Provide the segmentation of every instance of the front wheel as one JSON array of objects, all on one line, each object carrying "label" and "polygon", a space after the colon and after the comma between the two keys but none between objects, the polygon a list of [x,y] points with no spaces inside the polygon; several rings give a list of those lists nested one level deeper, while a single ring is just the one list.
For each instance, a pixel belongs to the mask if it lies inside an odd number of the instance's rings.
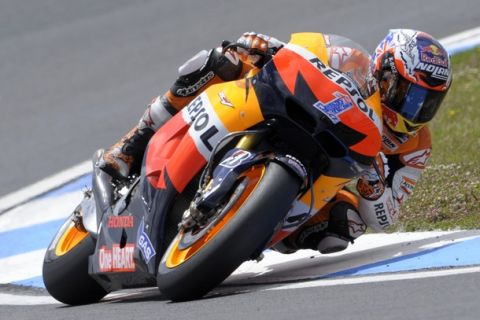
[{"label": "front wheel", "polygon": [[71,219],[68,219],[59,231],[46,252],[43,265],[43,278],[46,289],[55,299],[63,303],[71,305],[78,305],[96,302],[103,298],[107,293],[88,273],[88,264],[89,256],[94,253],[95,247],[95,240],[87,231],[77,227]]},{"label": "front wheel", "polygon": [[262,250],[271,237],[275,228],[287,213],[299,190],[301,182],[295,175],[277,163],[272,162],[267,165],[263,164],[252,167],[239,177],[237,188],[233,193],[224,213],[216,220],[200,230],[180,232],[166,251],[160,263],[157,279],[157,284],[162,294],[173,300],[188,300],[201,297],[223,281],[243,262],[250,259]]}]

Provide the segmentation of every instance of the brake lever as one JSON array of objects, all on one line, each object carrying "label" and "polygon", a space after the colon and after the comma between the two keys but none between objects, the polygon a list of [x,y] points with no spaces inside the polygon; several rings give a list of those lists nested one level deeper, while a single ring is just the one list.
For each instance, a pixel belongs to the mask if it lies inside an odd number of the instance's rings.
[{"label": "brake lever", "polygon": [[222,54],[225,54],[226,51],[230,49],[234,49],[236,52],[236,48],[241,48],[245,50],[249,55],[253,55],[253,54],[262,56],[262,58],[267,56],[268,54],[265,52],[252,48],[249,47],[243,44],[235,42],[231,42],[227,40],[223,40],[221,45],[223,49],[222,50]]}]

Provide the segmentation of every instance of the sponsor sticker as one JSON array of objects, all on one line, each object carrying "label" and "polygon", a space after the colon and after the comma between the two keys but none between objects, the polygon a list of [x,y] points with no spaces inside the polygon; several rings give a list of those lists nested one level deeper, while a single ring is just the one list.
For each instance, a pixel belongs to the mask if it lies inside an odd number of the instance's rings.
[{"label": "sponsor sticker", "polygon": [[398,149],[398,145],[388,136],[384,134],[383,133],[382,140],[382,145],[387,149],[391,151]]},{"label": "sponsor sticker", "polygon": [[101,272],[131,272],[135,271],[135,265],[134,261],[133,256],[135,245],[133,244],[126,244],[122,249],[119,244],[112,245],[112,249],[109,249],[105,246],[100,248],[99,253],[99,267]]},{"label": "sponsor sticker", "polygon": [[107,228],[111,229],[120,228],[132,228],[134,225],[134,217],[132,216],[109,216],[107,224]]},{"label": "sponsor sticker", "polygon": [[381,203],[374,204],[374,208],[376,217],[379,224],[380,225],[384,228],[388,227],[390,224],[389,218],[388,218],[385,206],[383,202],[379,202]]},{"label": "sponsor sticker", "polygon": [[372,200],[373,201],[378,199],[382,196],[384,192],[384,188],[380,181],[368,181],[361,179],[359,179],[357,185],[357,189],[361,196],[364,198],[368,200]]},{"label": "sponsor sticker", "polygon": [[212,70],[205,75],[200,78],[197,82],[190,86],[183,88],[177,89],[176,94],[184,97],[192,95],[204,86],[211,80],[216,76]]},{"label": "sponsor sticker", "polygon": [[148,236],[145,232],[144,227],[144,220],[142,220],[138,229],[137,246],[142,253],[145,262],[148,264],[151,259],[156,255],[156,252],[152,243]]},{"label": "sponsor sticker", "polygon": [[416,67],[416,69],[421,71],[425,71],[431,74],[432,77],[438,79],[443,80],[447,80],[449,76],[449,71],[447,68],[443,67],[433,64],[421,62],[420,61]]},{"label": "sponsor sticker", "polygon": [[430,44],[432,45],[422,47],[421,50],[420,60],[426,63],[428,63],[440,66],[447,68],[448,66],[448,58],[442,49],[441,49],[437,46],[433,44]]},{"label": "sponsor sticker", "polygon": [[415,189],[416,181],[407,177],[403,176],[402,175],[400,186],[403,191],[408,195],[412,194],[414,187]]},{"label": "sponsor sticker", "polygon": [[229,107],[234,108],[234,106],[231,101],[227,98],[223,90],[218,93],[218,95],[220,99],[220,103],[224,105]]},{"label": "sponsor sticker", "polygon": [[203,93],[196,98],[182,110],[182,115],[185,121],[190,125],[189,134],[193,139],[197,148],[204,158],[208,159],[214,147],[228,132],[223,125],[210,102],[206,93]]},{"label": "sponsor sticker", "polygon": [[250,159],[253,155],[249,152],[241,149],[236,151],[230,156],[221,162],[220,165],[226,168],[233,168],[244,162],[245,160]]},{"label": "sponsor sticker", "polygon": [[352,108],[353,103],[349,96],[342,94],[339,92],[334,93],[335,98],[325,104],[318,100],[313,106],[324,114],[335,124],[340,122],[339,116],[346,111]]},{"label": "sponsor sticker", "polygon": [[297,174],[304,179],[307,177],[307,172],[305,168],[301,162],[297,159],[290,155],[286,155],[287,160],[287,164],[296,171]]},{"label": "sponsor sticker", "polygon": [[450,75],[448,68],[449,60],[448,53],[443,50],[438,43],[433,43],[430,41],[432,40],[420,35],[417,38],[418,46],[418,50],[420,55],[418,64],[415,67],[415,69],[429,73],[432,77],[438,79],[447,81]]}]

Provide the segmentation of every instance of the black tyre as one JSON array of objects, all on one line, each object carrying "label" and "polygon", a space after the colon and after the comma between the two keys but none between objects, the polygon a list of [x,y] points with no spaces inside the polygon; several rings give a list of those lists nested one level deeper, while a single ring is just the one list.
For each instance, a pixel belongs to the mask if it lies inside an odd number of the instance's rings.
[{"label": "black tyre", "polygon": [[60,230],[48,249],[45,256],[43,266],[43,279],[47,290],[54,298],[63,303],[71,305],[75,305],[86,304],[96,302],[103,298],[107,293],[88,273],[88,264],[89,256],[95,251],[95,241],[87,231],[77,229],[74,223],[69,218]]},{"label": "black tyre", "polygon": [[284,217],[290,208],[300,188],[300,180],[280,165],[275,163],[271,163],[267,166],[263,165],[255,166],[244,174],[243,181],[247,180],[248,184],[228,212],[212,224],[208,225],[204,233],[200,236],[189,233],[179,233],[165,253],[160,263],[157,278],[157,284],[162,294],[175,301],[195,299],[204,295],[223,281],[243,262],[250,259],[262,250],[271,237],[275,228]]}]

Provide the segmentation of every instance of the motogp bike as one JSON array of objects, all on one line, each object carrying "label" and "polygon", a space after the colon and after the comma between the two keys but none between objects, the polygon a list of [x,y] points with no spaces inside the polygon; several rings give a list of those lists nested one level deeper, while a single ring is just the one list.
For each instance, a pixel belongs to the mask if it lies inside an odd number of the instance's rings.
[{"label": "motogp bike", "polygon": [[[140,173],[132,176],[126,181],[115,181],[95,165],[104,152],[100,150],[94,155],[92,188],[84,192],[84,198],[55,236],[46,252],[43,267],[43,279],[49,294],[63,303],[74,305],[97,302],[110,292],[121,289],[157,286],[163,295],[175,301],[199,298],[217,286],[245,261],[258,258],[265,249],[270,248],[287,236],[322,208],[350,181],[371,165],[381,146],[380,97],[370,79],[368,54],[357,44],[344,38],[336,36],[344,50],[355,50],[355,74],[338,69],[329,62],[328,55],[332,45],[322,33],[298,33],[260,69],[253,71],[243,79],[210,86],[161,128],[151,139],[145,153]],[[231,44],[226,47],[232,50],[241,44]]]}]

